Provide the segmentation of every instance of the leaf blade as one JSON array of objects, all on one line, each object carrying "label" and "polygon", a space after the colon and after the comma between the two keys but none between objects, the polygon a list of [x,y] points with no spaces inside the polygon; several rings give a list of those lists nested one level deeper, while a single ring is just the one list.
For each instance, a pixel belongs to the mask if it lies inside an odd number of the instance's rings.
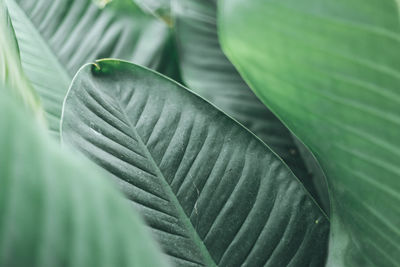
[{"label": "leaf blade", "polygon": [[0,236],[0,266],[134,266],[168,266],[141,220],[115,189],[111,183],[107,182],[103,172],[87,160],[60,148],[53,140],[49,140],[46,132],[26,118],[30,115],[20,110],[14,99],[0,91],[0,144],[2,148],[0,155]]},{"label": "leaf blade", "polygon": [[243,124],[259,137],[278,154],[304,184],[307,189],[323,207],[325,211],[329,211],[329,201],[324,176],[319,173],[306,167],[308,163],[316,167],[315,171],[320,167],[301,142],[296,142],[296,138],[291,133],[272,112],[268,110],[247,85],[235,68],[224,55],[219,43],[217,28],[217,4],[215,0],[200,1],[174,0],[172,7],[175,23],[175,29],[178,46],[181,71],[185,82],[190,88],[216,105]]},{"label": "leaf blade", "polygon": [[112,3],[102,10],[90,0],[58,1],[42,0],[38,1],[16,0],[6,0],[14,26],[19,44],[23,67],[28,77],[41,98],[49,123],[49,128],[54,135],[58,136],[62,105],[63,100],[73,76],[82,65],[99,58],[114,57],[133,61],[137,63],[156,68],[161,64],[164,43],[168,41],[169,33],[166,26],[143,13],[131,2],[129,7],[114,7]]},{"label": "leaf blade", "polygon": [[[102,60],[84,67],[76,77],[66,98],[62,122],[62,137],[65,143],[75,146],[87,156],[109,171],[112,177],[120,181],[122,189],[143,213],[148,224],[154,229],[165,251],[179,266],[189,261],[198,266],[206,264],[224,266],[241,263],[257,266],[265,263],[282,265],[288,262],[323,264],[325,252],[324,247],[328,226],[328,220],[296,178],[262,142],[241,126],[204,100],[172,81],[141,67],[121,61]],[[260,158],[269,163],[268,167],[258,164]],[[289,244],[280,241],[281,234]],[[300,249],[299,254],[295,254],[295,247]],[[305,235],[295,237],[299,232]]]},{"label": "leaf blade", "polygon": [[42,112],[40,102],[31,85],[28,81],[22,69],[18,50],[18,46],[11,21],[4,0],[0,1],[0,34],[3,40],[0,47],[0,63],[1,83],[4,85],[14,89],[14,94],[18,95],[27,108],[31,109],[32,111],[36,113],[39,120],[43,121]]},{"label": "leaf blade", "polygon": [[[399,132],[397,103],[399,99],[397,87],[399,83],[397,51],[399,47],[399,18],[395,1],[374,2],[346,1],[307,1],[301,5],[292,1],[270,1],[263,3],[258,1],[249,6],[242,1],[221,1],[221,40],[227,53],[256,93],[314,152],[327,174],[333,202],[331,249],[328,266],[396,266],[398,261],[400,236],[394,225],[398,224],[399,213],[397,207],[400,193],[397,172],[394,167],[398,165],[397,157],[399,145],[395,132]],[[248,31],[234,22],[238,15],[248,17],[252,30]],[[261,90],[261,84],[267,82],[274,86]]]}]

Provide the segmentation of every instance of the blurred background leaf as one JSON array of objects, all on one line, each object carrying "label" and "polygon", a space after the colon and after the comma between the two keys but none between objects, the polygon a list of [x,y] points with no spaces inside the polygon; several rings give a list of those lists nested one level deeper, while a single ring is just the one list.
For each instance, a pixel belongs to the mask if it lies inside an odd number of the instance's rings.
[{"label": "blurred background leaf", "polygon": [[171,9],[171,0],[130,0],[133,1],[137,4],[146,12],[160,19],[166,23],[167,25],[172,26]]},{"label": "blurred background leaf", "polygon": [[49,139],[47,132],[39,127],[30,119],[31,115],[21,109],[14,99],[4,93],[5,87],[0,85],[0,221],[0,267],[21,267],[29,266],[46,267],[63,266],[67,267],[112,266],[138,267],[147,266],[169,266],[140,219],[128,204],[106,179],[104,173],[89,161],[60,148],[56,143]]},{"label": "blurred background leaf", "polygon": [[4,0],[0,0],[0,35],[1,39],[0,46],[0,84],[3,84],[2,89],[9,88],[14,89],[12,93],[20,98],[25,106],[33,112],[35,113],[37,118],[44,123],[43,111],[40,104],[39,98],[34,91],[31,85],[23,72],[20,60],[18,46],[10,18],[4,2]]},{"label": "blurred background leaf", "polygon": [[[90,0],[40,0],[36,1],[24,0],[6,0],[19,44],[23,68],[38,94],[40,95],[52,133],[58,135],[61,112],[62,102],[73,76],[80,66],[99,58],[110,57],[119,58],[132,61],[161,71],[165,70],[167,75],[173,75],[167,71],[174,71],[178,68],[170,67],[166,68],[165,55],[165,45],[170,42],[170,33],[168,27],[163,23],[144,13],[132,2],[122,1],[124,2],[114,1],[101,9]],[[170,64],[175,64],[171,60]]]}]

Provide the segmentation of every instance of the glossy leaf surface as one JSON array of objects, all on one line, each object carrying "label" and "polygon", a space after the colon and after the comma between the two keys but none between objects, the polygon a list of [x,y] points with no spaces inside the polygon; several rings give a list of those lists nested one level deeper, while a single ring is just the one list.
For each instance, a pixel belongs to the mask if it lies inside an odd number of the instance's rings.
[{"label": "glossy leaf surface", "polygon": [[62,103],[73,76],[82,65],[99,58],[110,57],[125,59],[153,68],[157,68],[162,57],[164,43],[169,39],[169,31],[163,23],[145,14],[131,2],[130,6],[113,7],[112,3],[101,9],[90,0],[39,0],[35,1],[27,0],[6,0],[18,40],[23,67],[27,75],[40,96],[45,109],[50,128],[54,134],[58,134]]},{"label": "glossy leaf surface", "polygon": [[256,93],[315,153],[326,173],[331,191],[332,208],[332,230],[328,266],[398,266],[400,259],[400,159],[400,111],[399,107],[400,99],[400,30],[398,1],[327,0],[323,1],[315,0],[296,1],[290,0],[257,0],[253,1],[237,0],[221,0],[220,5],[220,17],[219,26],[221,41],[226,52]]},{"label": "glossy leaf surface", "polygon": [[12,98],[5,95],[1,87],[0,94],[0,252],[0,267],[46,267],[63,266],[68,267],[113,266],[138,267],[147,266],[168,266],[167,262],[142,224],[142,220],[138,218],[123,198],[106,179],[103,171],[86,159],[72,154],[66,150],[62,151],[43,129],[34,124],[28,113],[22,111]]},{"label": "glossy leaf surface", "polygon": [[169,79],[149,70],[126,62],[110,60],[101,60],[80,70],[73,82],[63,107],[62,136],[64,143],[72,145],[103,167],[119,182],[123,191],[138,207],[157,236],[165,251],[178,266],[287,266],[322,266],[325,260],[328,229],[329,224],[325,216],[293,174],[268,147],[246,129],[206,101]]},{"label": "glossy leaf surface", "polygon": [[[172,6],[176,36],[178,44],[180,64],[184,82],[193,90],[219,107],[247,127],[259,137],[286,162],[294,173],[303,183],[309,192],[318,199],[326,199],[324,204],[327,211],[328,196],[324,188],[320,189],[321,194],[317,195],[314,184],[325,184],[323,176],[310,175],[299,152],[298,145],[303,149],[304,153],[308,153],[301,143],[295,144],[293,136],[274,114],[266,108],[250,89],[234,67],[222,52],[218,38],[216,20],[217,5],[215,0],[196,1],[192,0],[174,0]],[[310,164],[319,165],[309,156]]]}]

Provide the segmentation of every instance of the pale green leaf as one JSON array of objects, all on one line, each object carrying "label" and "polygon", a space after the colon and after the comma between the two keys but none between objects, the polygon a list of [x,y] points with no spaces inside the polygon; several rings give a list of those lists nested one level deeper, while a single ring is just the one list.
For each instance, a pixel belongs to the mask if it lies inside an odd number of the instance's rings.
[{"label": "pale green leaf", "polygon": [[0,86],[0,242],[0,267],[93,267],[108,267],[113,266],[124,267],[169,266],[165,258],[160,252],[150,236],[150,232],[142,225],[142,220],[133,212],[132,208],[105,177],[103,171],[83,157],[71,154],[69,150],[62,150],[47,134],[44,130],[33,123],[30,114],[23,112],[13,99],[2,92],[4,88]]},{"label": "pale green leaf", "polygon": [[39,99],[35,93],[31,85],[28,81],[23,72],[20,60],[17,41],[16,40],[10,18],[4,2],[4,0],[0,0],[0,77],[0,83],[9,87],[7,88],[12,88],[15,95],[19,97],[27,108],[36,113],[37,117],[41,120],[43,120],[42,110],[40,104]]},{"label": "pale green leaf", "polygon": [[171,0],[130,0],[133,1],[138,5],[146,12],[160,19],[166,23],[167,25],[172,26],[171,9]]}]

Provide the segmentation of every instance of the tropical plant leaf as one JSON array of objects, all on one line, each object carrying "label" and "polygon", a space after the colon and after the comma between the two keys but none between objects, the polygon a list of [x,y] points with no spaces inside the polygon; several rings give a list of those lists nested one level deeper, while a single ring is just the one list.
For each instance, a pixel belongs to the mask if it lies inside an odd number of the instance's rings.
[{"label": "tropical plant leaf", "polygon": [[166,23],[167,25],[172,26],[171,11],[171,0],[130,0],[133,1],[139,6],[146,12],[160,19]]},{"label": "tropical plant leaf", "polygon": [[67,150],[63,151],[50,140],[43,128],[36,127],[27,112],[23,112],[13,99],[5,94],[1,85],[0,96],[0,262],[1,267],[37,266],[42,267],[62,266],[69,267],[106,266],[123,266],[127,267],[148,266],[169,266],[143,225],[142,220],[138,218],[124,199],[106,179],[103,171],[86,159],[73,155]]},{"label": "tropical plant leaf", "polygon": [[330,250],[328,266],[398,266],[400,259],[400,211],[399,207],[400,191],[400,141],[399,137],[400,129],[400,89],[400,26],[397,2],[393,0],[383,1],[340,0],[330,1],[307,0],[303,1],[281,0],[257,0],[253,1],[237,0],[221,0],[219,20],[220,37],[225,51],[258,96],[312,149],[326,173],[329,183],[333,211]]},{"label": "tropical plant leaf", "polygon": [[[38,96],[35,93],[31,85],[28,81],[23,72],[18,51],[18,46],[10,18],[5,5],[4,0],[0,0],[0,34],[1,38],[0,47],[0,84],[5,85],[9,88],[14,88],[13,93],[21,99],[27,108],[36,113],[39,118],[43,119],[43,115]],[[4,85],[2,88],[6,88]]]},{"label": "tropical plant leaf", "polygon": [[246,129],[207,102],[171,80],[147,69],[122,61],[102,60],[82,68],[73,81],[63,107],[62,128],[62,138],[65,143],[76,147],[95,162],[109,171],[112,177],[116,178],[129,199],[136,203],[148,223],[153,229],[165,251],[178,266],[287,266],[321,266],[324,262],[329,223],[326,217],[294,175],[268,147]]},{"label": "tropical plant leaf", "polygon": [[58,134],[62,106],[62,102],[73,76],[81,65],[99,58],[112,57],[130,60],[143,65],[157,69],[161,59],[164,44],[169,38],[169,30],[163,23],[145,14],[135,5],[131,1],[131,7],[114,8],[112,3],[101,9],[90,0],[40,0],[36,1],[26,0],[6,0],[19,44],[23,67],[28,77],[41,98],[49,122],[49,126],[53,133]]},{"label": "tropical plant leaf", "polygon": [[[325,210],[329,210],[329,201],[327,191],[322,187],[318,195],[313,183],[325,185],[324,176],[313,176],[306,167],[297,146],[302,146],[302,152],[307,153],[300,142],[296,145],[294,138],[289,131],[272,112],[268,110],[254,94],[240,76],[236,69],[229,61],[223,53],[218,40],[216,20],[216,0],[201,1],[189,0],[174,0],[172,6],[176,36],[178,44],[181,70],[184,82],[193,90],[219,107],[251,130],[276,152],[288,165],[294,173],[303,183],[309,192],[318,200],[323,199]],[[318,166],[312,156],[307,156],[313,166]]]}]

